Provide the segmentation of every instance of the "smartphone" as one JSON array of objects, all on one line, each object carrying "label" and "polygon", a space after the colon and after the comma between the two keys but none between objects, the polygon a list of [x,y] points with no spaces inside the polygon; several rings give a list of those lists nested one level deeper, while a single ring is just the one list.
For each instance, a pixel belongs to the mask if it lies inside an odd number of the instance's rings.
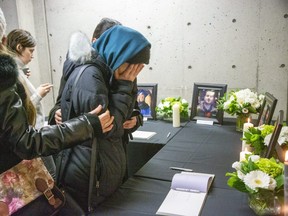
[{"label": "smartphone", "polygon": [[27,75],[27,73],[31,70],[28,68],[24,68],[22,69],[25,75]]}]

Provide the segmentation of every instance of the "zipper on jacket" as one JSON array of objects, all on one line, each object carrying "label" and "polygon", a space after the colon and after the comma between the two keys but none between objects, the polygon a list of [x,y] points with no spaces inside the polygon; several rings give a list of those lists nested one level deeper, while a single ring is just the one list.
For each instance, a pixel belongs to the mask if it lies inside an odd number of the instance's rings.
[{"label": "zipper on jacket", "polygon": [[100,184],[98,180],[96,180],[96,195],[99,196],[99,190]]}]

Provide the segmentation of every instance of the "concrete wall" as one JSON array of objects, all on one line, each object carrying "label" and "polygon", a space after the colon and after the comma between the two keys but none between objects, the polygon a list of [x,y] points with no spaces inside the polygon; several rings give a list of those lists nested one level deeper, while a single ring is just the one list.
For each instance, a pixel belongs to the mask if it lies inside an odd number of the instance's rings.
[{"label": "concrete wall", "polygon": [[[278,100],[274,118],[276,118],[278,110],[283,109],[287,114],[288,76],[288,1],[284,0],[179,0],[148,0],[144,1],[136,0],[87,0],[83,1],[71,0],[2,0],[0,5],[6,16],[18,14],[18,24],[29,30],[33,30],[38,42],[37,50],[39,71],[35,83],[50,81],[54,83],[54,97],[56,98],[69,38],[72,32],[82,29],[90,38],[96,25],[102,17],[110,17],[118,20],[125,25],[136,29],[143,33],[152,43],[152,54],[150,63],[139,76],[139,83],[158,83],[158,100],[168,96],[181,96],[188,100],[191,107],[194,82],[228,84],[228,90],[240,88],[249,88],[263,93],[267,91],[274,95]],[[53,99],[48,97],[45,101],[47,112],[54,103]],[[8,25],[15,26],[15,19],[8,19]]]}]

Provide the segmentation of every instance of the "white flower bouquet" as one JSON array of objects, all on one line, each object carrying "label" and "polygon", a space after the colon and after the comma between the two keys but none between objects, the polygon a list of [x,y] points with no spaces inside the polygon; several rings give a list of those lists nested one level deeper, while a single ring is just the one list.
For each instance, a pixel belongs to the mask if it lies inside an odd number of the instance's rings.
[{"label": "white flower bouquet", "polygon": [[251,154],[247,154],[244,160],[234,162],[231,167],[236,170],[233,172],[227,172],[225,176],[230,176],[227,182],[228,186],[229,186],[238,190],[241,192],[248,194],[248,204],[251,209],[258,215],[280,215],[281,212],[283,212],[284,194],[284,164],[273,158],[261,158],[260,156]]},{"label": "white flower bouquet", "polygon": [[279,190],[283,189],[284,181],[284,167],[283,163],[277,161],[273,158],[269,159],[265,158],[261,158],[260,156],[256,155],[246,155],[246,159],[242,161],[237,161],[232,164],[232,168],[236,170],[235,172],[227,172],[226,175],[230,177],[227,182],[228,186],[232,187],[242,192],[249,193],[255,193],[259,192],[259,189],[263,189],[270,190],[277,192]]},{"label": "white flower bouquet", "polygon": [[225,95],[223,97],[218,100],[217,108],[226,112],[229,114],[234,115],[248,115],[252,113],[257,113],[260,111],[261,105],[263,101],[265,96],[262,94],[257,94],[256,92],[252,92],[251,90],[247,88],[242,90],[229,92],[228,95],[229,96]]},{"label": "white flower bouquet", "polygon": [[180,107],[180,117],[183,119],[187,119],[189,115],[188,114],[188,108],[189,104],[188,104],[187,100],[183,99],[180,97],[166,97],[166,98],[161,100],[159,104],[157,105],[156,110],[157,116],[160,118],[172,118],[173,111],[172,108],[174,104],[178,103]]}]

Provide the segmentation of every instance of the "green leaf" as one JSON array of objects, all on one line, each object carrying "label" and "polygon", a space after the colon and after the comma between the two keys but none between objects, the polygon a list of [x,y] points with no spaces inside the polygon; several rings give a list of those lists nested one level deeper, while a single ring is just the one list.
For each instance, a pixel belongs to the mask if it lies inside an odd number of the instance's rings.
[{"label": "green leaf", "polygon": [[243,192],[247,193],[248,191],[245,186],[244,182],[237,177],[230,177],[227,182],[227,185],[236,189],[242,192]]},{"label": "green leaf", "polygon": [[275,178],[275,179],[277,186],[277,188],[279,188],[283,186],[284,184],[284,180],[285,176],[283,174],[278,176]]}]

